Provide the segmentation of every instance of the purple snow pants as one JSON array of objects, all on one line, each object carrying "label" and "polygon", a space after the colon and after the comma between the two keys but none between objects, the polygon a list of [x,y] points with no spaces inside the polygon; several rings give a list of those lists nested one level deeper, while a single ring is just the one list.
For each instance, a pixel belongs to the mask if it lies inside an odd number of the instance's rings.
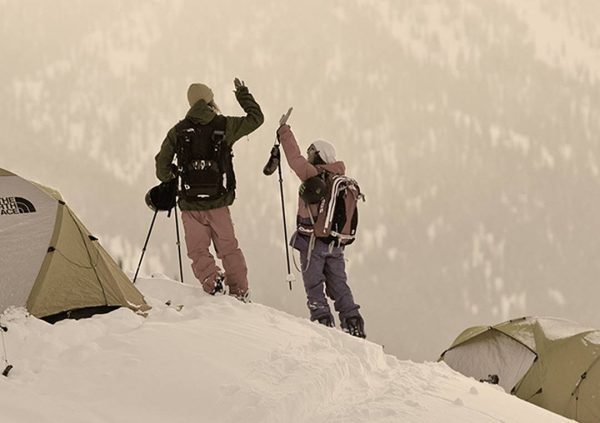
[{"label": "purple snow pants", "polygon": [[323,316],[331,314],[326,295],[334,301],[334,306],[339,315],[340,322],[344,322],[346,318],[359,315],[358,310],[360,306],[355,303],[351,290],[347,283],[347,276],[345,270],[344,251],[343,247],[336,247],[332,248],[327,244],[317,239],[311,254],[310,261],[308,261],[309,237],[297,233],[292,246],[300,252],[303,280],[307,298],[307,305],[309,309],[311,321],[317,320]]}]

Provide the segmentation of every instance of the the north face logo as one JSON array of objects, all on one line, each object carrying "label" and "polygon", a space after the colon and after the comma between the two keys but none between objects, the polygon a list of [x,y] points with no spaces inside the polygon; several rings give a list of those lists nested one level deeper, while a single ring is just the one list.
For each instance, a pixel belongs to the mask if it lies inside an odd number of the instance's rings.
[{"label": "the north face logo", "polygon": [[0,197],[0,215],[8,215],[28,213],[32,213],[36,212],[34,205],[28,200],[21,197]]}]

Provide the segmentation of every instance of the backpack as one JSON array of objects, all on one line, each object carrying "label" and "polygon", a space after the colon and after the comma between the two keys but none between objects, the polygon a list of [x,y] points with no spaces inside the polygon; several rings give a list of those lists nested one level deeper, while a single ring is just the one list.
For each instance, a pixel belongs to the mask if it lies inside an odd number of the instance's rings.
[{"label": "backpack", "polygon": [[325,182],[325,191],[323,196],[318,203],[318,214],[316,220],[311,216],[311,221],[313,225],[312,232],[316,237],[327,243],[335,242],[338,245],[344,246],[352,244],[355,241],[358,224],[358,199],[365,200],[364,196],[361,192],[357,181],[344,175],[338,175],[327,172],[323,172],[315,177],[322,178]]},{"label": "backpack", "polygon": [[181,180],[181,189],[180,193],[187,201],[210,200],[217,199],[234,190],[236,185],[235,176],[233,169],[233,153],[225,140],[225,134],[226,118],[218,114],[212,121],[205,125],[194,124],[191,120],[186,118],[177,124],[176,129],[177,141],[176,145],[177,159],[177,166]]}]

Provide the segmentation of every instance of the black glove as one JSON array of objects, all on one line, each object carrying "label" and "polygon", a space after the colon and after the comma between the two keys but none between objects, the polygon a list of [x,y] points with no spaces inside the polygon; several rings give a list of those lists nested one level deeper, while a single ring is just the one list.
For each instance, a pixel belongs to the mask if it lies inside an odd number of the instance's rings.
[{"label": "black glove", "polygon": [[272,147],[269,159],[263,169],[263,173],[268,176],[274,173],[278,167],[280,162],[280,154],[279,145],[277,144]]},{"label": "black glove", "polygon": [[234,83],[235,91],[239,91],[242,87],[247,89],[246,85],[245,85],[244,81],[240,81],[237,77],[234,79]]}]

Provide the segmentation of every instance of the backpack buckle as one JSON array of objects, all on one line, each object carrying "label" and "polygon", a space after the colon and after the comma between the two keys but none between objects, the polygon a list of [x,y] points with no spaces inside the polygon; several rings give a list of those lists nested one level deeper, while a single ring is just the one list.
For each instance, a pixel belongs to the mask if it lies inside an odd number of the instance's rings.
[{"label": "backpack buckle", "polygon": [[203,170],[209,167],[210,167],[210,162],[209,162],[205,160],[197,160],[192,162],[192,168],[197,171],[199,170]]}]

